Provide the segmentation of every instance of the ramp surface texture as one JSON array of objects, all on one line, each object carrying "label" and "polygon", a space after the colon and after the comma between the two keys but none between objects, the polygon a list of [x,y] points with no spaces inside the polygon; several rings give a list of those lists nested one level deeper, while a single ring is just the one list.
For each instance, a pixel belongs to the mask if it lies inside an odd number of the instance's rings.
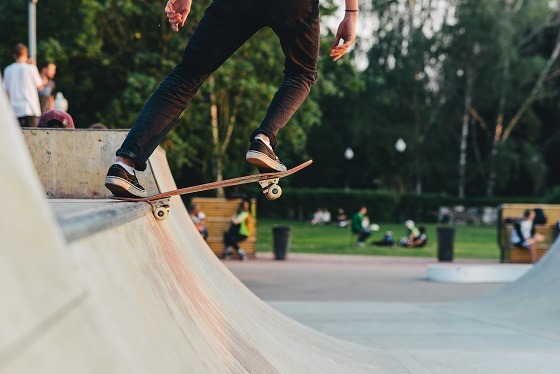
[{"label": "ramp surface texture", "polygon": [[[517,355],[506,349],[487,357],[484,350],[464,350],[466,346],[447,339],[443,329],[432,330],[443,341],[436,347],[409,347],[401,340],[390,347],[372,348],[343,341],[311,329],[283,315],[256,297],[223,266],[196,231],[179,197],[172,198],[170,217],[164,221],[154,220],[148,205],[120,202],[57,199],[48,201],[45,197],[56,197],[56,190],[43,185],[52,176],[44,174],[39,177],[4,92],[0,91],[0,127],[4,130],[0,142],[0,192],[6,197],[0,223],[0,372],[41,373],[219,373],[242,372],[267,373],[496,373],[502,366],[528,368],[533,356],[526,350]],[[560,262],[557,245],[541,262],[520,280],[490,297],[467,303],[438,305],[430,316],[425,314],[426,306],[401,305],[398,313],[378,306],[373,313],[378,319],[372,322],[371,315],[363,315],[362,321],[382,328],[390,325],[410,330],[433,326],[440,312],[452,315],[464,325],[482,328],[493,326],[502,331],[499,339],[505,339],[514,325],[521,331],[535,332],[543,338],[535,350],[551,347],[538,357],[545,360],[533,364],[537,372],[552,372],[558,368],[560,298],[558,269]],[[157,151],[150,161],[150,177],[160,191],[176,188],[163,151]],[[64,187],[64,176],[57,173],[56,184],[76,197],[82,192],[75,185]],[[399,325],[394,316],[407,314],[420,318],[409,325]],[[328,312],[342,306],[324,304]],[[89,170],[95,177],[104,171]],[[66,165],[57,159],[57,169]],[[49,144],[48,137],[38,144]],[[108,144],[116,144],[104,135]]]},{"label": "ramp surface texture", "polygon": [[[0,313],[0,371],[29,373],[38,372],[182,372],[204,373],[246,372],[264,373],[283,372],[407,372],[399,362],[383,353],[341,341],[316,332],[282,315],[254,296],[226,269],[209,249],[193,226],[179,198],[173,198],[171,216],[163,222],[155,220],[144,204],[95,201],[88,204],[89,218],[76,218],[80,223],[64,230],[58,225],[69,226],[83,202],[57,200],[49,203],[4,92],[0,92],[0,125],[5,133],[0,139],[0,191],[10,197],[6,202],[9,213],[0,217],[0,293],[4,302]],[[160,189],[168,190],[176,188],[166,162],[164,153],[159,152],[151,164]],[[107,228],[95,223],[90,233],[85,232],[90,222],[97,222],[99,214],[116,224]],[[136,215],[131,221],[118,219],[120,209],[126,215]],[[111,219],[110,210],[117,211]]]}]

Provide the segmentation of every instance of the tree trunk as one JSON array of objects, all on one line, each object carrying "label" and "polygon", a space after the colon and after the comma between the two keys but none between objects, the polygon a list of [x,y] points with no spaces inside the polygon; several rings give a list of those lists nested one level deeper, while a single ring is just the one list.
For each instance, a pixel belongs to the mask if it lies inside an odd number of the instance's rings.
[{"label": "tree trunk", "polygon": [[496,121],[496,125],[493,138],[490,156],[488,164],[489,168],[486,190],[486,196],[490,197],[493,196],[497,177],[497,171],[496,162],[499,150],[499,147],[502,141],[502,135],[503,137],[505,111],[509,86],[508,85],[510,81],[510,71],[511,63],[509,54],[506,54],[504,59],[503,76],[503,85],[501,91],[501,95],[498,107],[498,115]]},{"label": "tree trunk", "polygon": [[[215,92],[214,90],[215,86],[215,81],[213,77],[209,77],[209,84],[211,88],[210,98],[210,115],[212,130],[213,154],[214,158],[213,169],[215,181],[223,181],[223,155],[219,137],[219,125],[218,110]],[[219,188],[217,191],[217,197],[225,197],[225,193],[223,188]]]},{"label": "tree trunk", "polygon": [[415,191],[418,195],[422,194],[422,187],[423,189],[422,182],[422,176],[420,172],[418,170],[421,164],[421,155],[419,150],[416,150],[415,154],[416,166],[414,174],[415,172],[415,182],[414,180],[415,186]]},{"label": "tree trunk", "polygon": [[462,122],[462,126],[460,146],[459,169],[459,174],[458,195],[461,199],[465,197],[466,172],[467,154],[467,144],[469,132],[469,122],[470,116],[469,112],[472,104],[472,73],[471,69],[467,69],[466,86],[465,91],[464,112]]}]

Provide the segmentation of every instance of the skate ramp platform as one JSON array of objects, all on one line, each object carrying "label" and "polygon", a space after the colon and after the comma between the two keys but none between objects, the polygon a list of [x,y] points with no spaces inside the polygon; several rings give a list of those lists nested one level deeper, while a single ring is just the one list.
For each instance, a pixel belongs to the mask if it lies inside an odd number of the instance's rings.
[{"label": "skate ramp platform", "polygon": [[[0,191],[6,197],[4,214],[0,216],[0,292],[3,302],[0,311],[0,372],[27,373],[92,372],[125,373],[221,373],[228,372],[281,373],[454,373],[522,372],[518,370],[500,371],[505,365],[509,369],[535,367],[552,373],[560,353],[559,305],[558,242],[536,267],[517,282],[490,296],[469,302],[426,307],[415,305],[393,305],[390,311],[377,304],[375,313],[362,316],[361,322],[380,327],[399,326],[399,316],[411,310],[412,322],[400,328],[421,331],[423,322],[439,323],[443,314],[452,315],[467,329],[476,321],[479,328],[503,327],[506,332],[498,337],[500,348],[488,356],[483,343],[472,336],[470,345],[450,341],[444,329],[434,329],[435,339],[442,340],[440,345],[423,349],[412,347],[404,339],[394,340],[394,346],[378,348],[350,343],[316,331],[285,316],[257,298],[226,269],[206,245],[192,224],[179,197],[172,198],[169,219],[156,221],[148,204],[107,201],[100,192],[94,200],[73,195],[91,186],[68,187],[57,177],[58,188],[72,192],[60,199],[55,188],[43,186],[52,175],[38,173],[29,149],[9,107],[4,92],[0,92],[0,125],[5,130],[0,142]],[[150,161],[150,177],[159,191],[176,188],[163,151],[157,151]],[[526,348],[519,354],[507,342],[509,330],[514,332],[535,331],[550,342],[550,350],[540,345]],[[74,157],[57,164],[53,172],[60,168],[74,169],[82,161]],[[83,171],[97,176],[106,166],[93,162]],[[534,357],[543,358],[537,365],[530,363]],[[442,346],[446,341],[455,348],[451,350]],[[344,304],[327,307],[344,308]]]}]

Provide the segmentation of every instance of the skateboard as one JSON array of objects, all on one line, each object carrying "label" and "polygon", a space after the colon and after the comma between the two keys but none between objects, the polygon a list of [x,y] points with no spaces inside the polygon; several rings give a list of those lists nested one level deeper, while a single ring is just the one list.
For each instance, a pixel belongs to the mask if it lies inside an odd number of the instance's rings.
[{"label": "skateboard", "polygon": [[278,184],[280,179],[295,173],[303,169],[312,164],[313,160],[309,160],[297,166],[283,172],[263,173],[245,176],[214,182],[193,186],[157,194],[142,198],[109,196],[110,199],[133,202],[147,202],[151,205],[153,213],[156,219],[163,220],[167,218],[170,210],[170,198],[174,196],[193,193],[226,187],[257,182],[259,183],[266,198],[270,200],[274,200],[280,197],[282,193],[282,189]]}]

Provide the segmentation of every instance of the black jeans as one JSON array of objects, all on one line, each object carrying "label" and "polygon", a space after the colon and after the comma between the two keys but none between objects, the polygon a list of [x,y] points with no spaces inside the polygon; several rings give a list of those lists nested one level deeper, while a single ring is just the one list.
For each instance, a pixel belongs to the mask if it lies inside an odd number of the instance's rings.
[{"label": "black jeans", "polygon": [[125,156],[134,160],[136,169],[142,171],[146,169],[146,161],[171,129],[179,116],[208,76],[222,65],[241,45],[263,27],[270,27],[278,35],[285,58],[284,80],[274,97],[260,126],[251,135],[251,141],[259,132],[269,137],[273,148],[277,145],[276,135],[286,124],[308,95],[317,78],[317,66],[320,34],[318,0],[214,0],[207,9],[184,51],[182,60],[157,88],[145,105],[121,147],[117,152],[117,156]]},{"label": "black jeans", "polygon": [[368,239],[371,235],[371,232],[365,230],[358,232],[353,232],[359,236],[357,240],[359,242],[363,242]]},{"label": "black jeans", "polygon": [[239,234],[239,232],[231,229],[224,233],[224,243],[226,247],[226,248],[230,246],[234,248],[237,252],[239,249],[239,242],[241,242],[247,239],[247,237],[248,236]]}]

